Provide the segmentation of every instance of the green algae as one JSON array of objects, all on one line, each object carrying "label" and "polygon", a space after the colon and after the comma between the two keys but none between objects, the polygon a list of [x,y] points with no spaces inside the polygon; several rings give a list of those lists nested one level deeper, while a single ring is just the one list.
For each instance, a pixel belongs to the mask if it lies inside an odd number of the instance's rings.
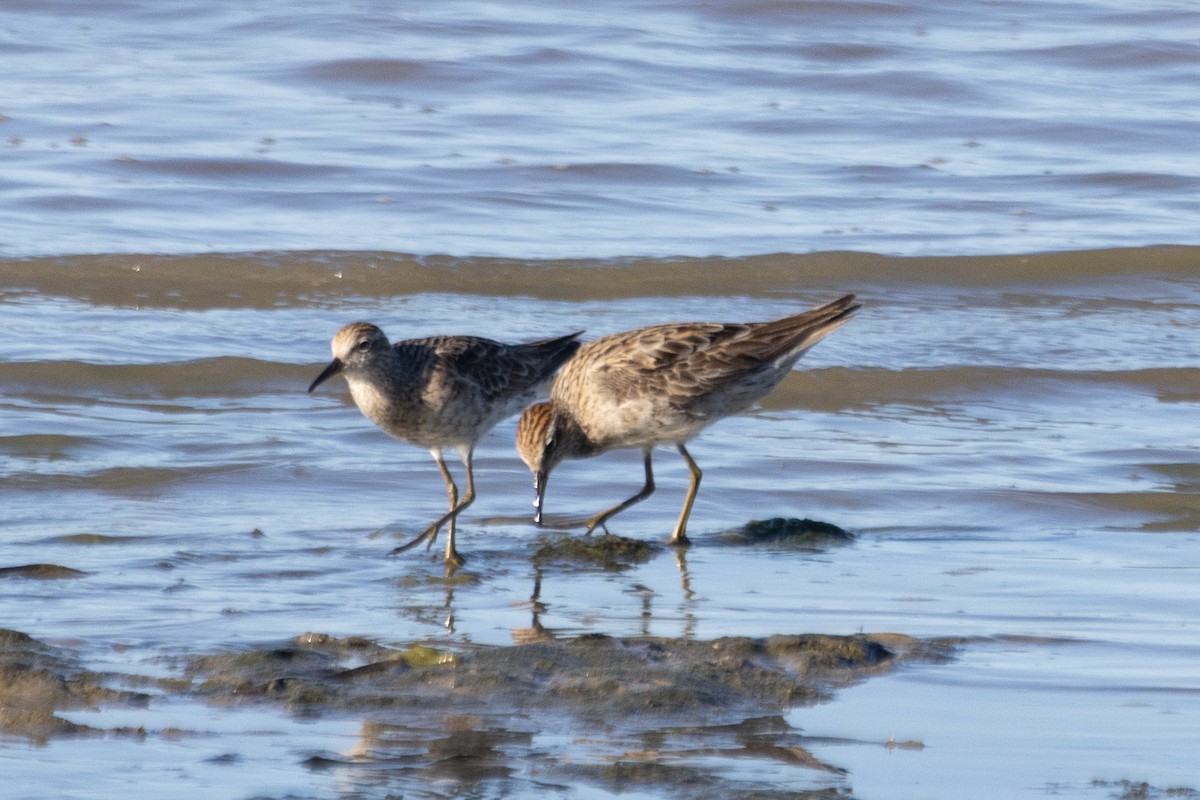
[{"label": "green algae", "polygon": [[570,566],[593,566],[612,571],[624,570],[646,562],[662,549],[662,545],[642,540],[627,538],[611,534],[579,536],[547,536],[542,538],[533,557],[534,564],[540,567],[550,564],[558,564]]}]

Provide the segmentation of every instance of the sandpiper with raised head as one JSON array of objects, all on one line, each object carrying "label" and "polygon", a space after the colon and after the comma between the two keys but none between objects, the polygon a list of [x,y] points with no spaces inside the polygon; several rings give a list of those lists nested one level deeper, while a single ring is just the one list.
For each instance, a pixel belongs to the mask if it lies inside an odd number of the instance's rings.
[{"label": "sandpiper with raised head", "polygon": [[[449,526],[445,562],[456,567],[465,561],[455,549],[456,517],[476,499],[472,462],[475,445],[494,425],[532,403],[560,366],[579,349],[578,332],[559,337],[520,344],[507,344],[475,336],[438,336],[390,343],[378,326],[357,321],[341,328],[332,339],[333,359],[309,386],[308,392],[339,373],[347,380],[352,398],[362,413],[392,436],[430,450],[446,486],[450,510],[427,527],[419,536],[392,552],[401,552],[427,539],[431,547],[443,525]],[[461,498],[443,457],[444,448],[456,448],[466,470],[466,491]]]}]

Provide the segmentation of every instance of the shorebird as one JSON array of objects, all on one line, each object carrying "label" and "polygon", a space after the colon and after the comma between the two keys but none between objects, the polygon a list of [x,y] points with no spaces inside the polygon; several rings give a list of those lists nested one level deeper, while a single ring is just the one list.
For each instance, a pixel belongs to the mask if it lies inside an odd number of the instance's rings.
[{"label": "shorebird", "polygon": [[807,350],[844,323],[861,307],[851,293],[831,303],[775,321],[752,323],[684,323],[657,325],[606,336],[584,345],[554,380],[549,400],[526,408],[517,425],[517,450],[535,476],[534,523],[541,524],[548,474],[565,459],[590,457],[613,449],[641,448],[646,482],[636,495],[586,520],[588,534],[618,513],[651,495],[655,489],[650,455],[655,444],[673,444],[690,469],[690,485],[670,543],[687,545],[686,526],[703,474],[684,445],[711,423],[745,410],[771,391]]},{"label": "shorebird", "polygon": [[[578,331],[564,336],[520,344],[507,344],[473,336],[438,336],[390,343],[380,328],[364,321],[346,325],[332,338],[333,359],[308,388],[309,393],[338,373],[347,380],[352,398],[361,412],[393,437],[429,449],[446,485],[450,509],[410,542],[393,550],[399,553],[427,539],[431,547],[443,525],[449,525],[445,561],[455,567],[465,562],[455,547],[456,518],[475,498],[472,458],[475,444],[500,421],[513,415],[535,399],[560,366],[579,348]],[[466,469],[466,492],[461,498],[443,457],[443,449],[455,447]]]}]

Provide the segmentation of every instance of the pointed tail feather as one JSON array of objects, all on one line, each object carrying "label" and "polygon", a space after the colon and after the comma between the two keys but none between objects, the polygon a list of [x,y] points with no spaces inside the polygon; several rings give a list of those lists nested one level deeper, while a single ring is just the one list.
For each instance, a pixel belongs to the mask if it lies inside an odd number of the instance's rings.
[{"label": "pointed tail feather", "polygon": [[523,354],[530,355],[542,366],[544,378],[550,376],[572,357],[582,344],[577,339],[584,332],[580,330],[563,336],[523,343],[517,346]]},{"label": "pointed tail feather", "polygon": [[853,294],[847,294],[837,300],[819,307],[787,317],[762,324],[755,332],[755,337],[767,341],[774,341],[775,345],[768,353],[768,361],[796,360],[805,352],[850,319],[862,306]]}]

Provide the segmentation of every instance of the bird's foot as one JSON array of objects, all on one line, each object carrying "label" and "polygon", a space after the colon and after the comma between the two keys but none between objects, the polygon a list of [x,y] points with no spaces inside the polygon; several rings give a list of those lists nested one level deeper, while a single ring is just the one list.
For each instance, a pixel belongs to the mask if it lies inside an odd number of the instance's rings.
[{"label": "bird's foot", "polygon": [[431,547],[436,538],[440,528],[439,523],[431,526],[410,541],[395,548],[391,551],[390,555],[394,556],[411,549],[423,542],[428,540],[427,549]]}]

